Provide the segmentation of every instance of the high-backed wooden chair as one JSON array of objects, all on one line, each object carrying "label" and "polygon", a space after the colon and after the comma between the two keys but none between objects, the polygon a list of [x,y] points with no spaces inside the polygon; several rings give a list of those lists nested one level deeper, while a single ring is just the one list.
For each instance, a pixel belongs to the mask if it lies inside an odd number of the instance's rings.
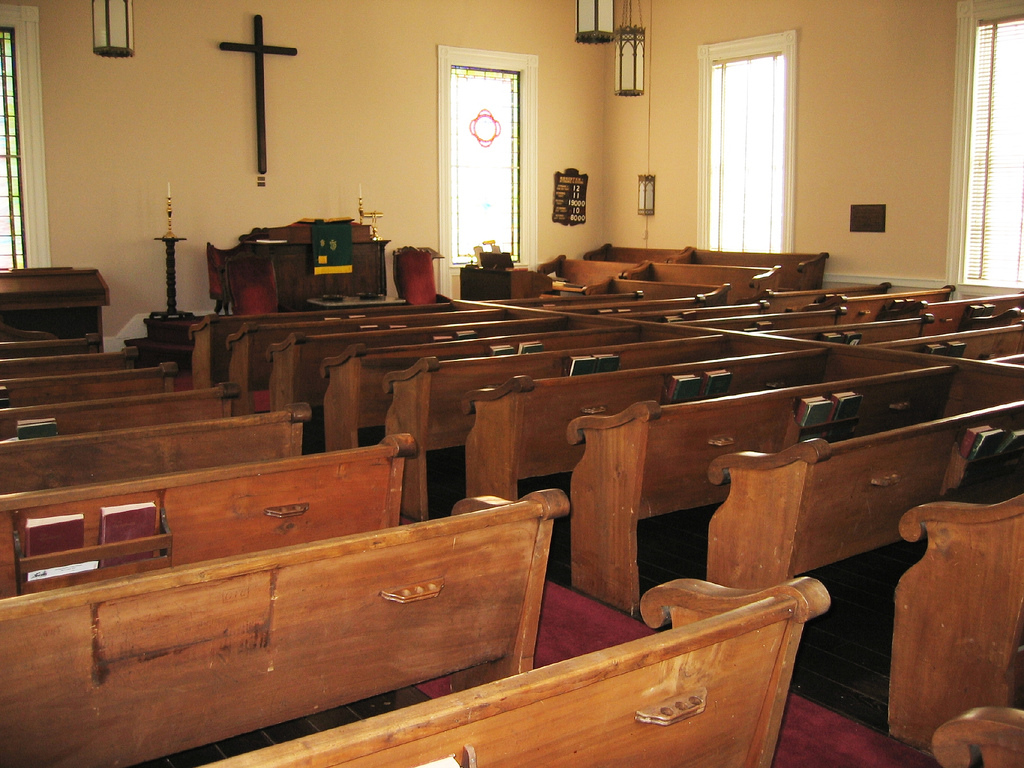
[{"label": "high-backed wooden chair", "polygon": [[230,311],[230,297],[226,288],[225,265],[228,258],[249,250],[246,245],[241,244],[229,249],[220,249],[207,242],[207,262],[209,293],[210,298],[215,300],[215,313],[220,314],[222,310],[226,313]]},{"label": "high-backed wooden chair", "polygon": [[443,257],[432,249],[424,247],[404,247],[393,252],[393,268],[395,284],[399,297],[414,305],[431,304],[448,301],[445,297],[437,294],[433,263],[435,259],[441,260]]},{"label": "high-backed wooden chair", "polygon": [[278,312],[278,297],[277,286],[273,263],[270,258],[244,251],[225,259],[225,281],[233,314],[262,314]]}]

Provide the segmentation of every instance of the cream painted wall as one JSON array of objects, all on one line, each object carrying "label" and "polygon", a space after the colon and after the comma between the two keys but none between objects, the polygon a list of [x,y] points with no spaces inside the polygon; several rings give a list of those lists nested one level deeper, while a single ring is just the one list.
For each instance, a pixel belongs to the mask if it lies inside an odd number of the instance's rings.
[{"label": "cream painted wall", "polygon": [[[211,311],[205,268],[205,242],[227,248],[254,226],[282,225],[303,217],[355,216],[360,183],[366,207],[384,211],[378,230],[391,249],[404,245],[438,246],[436,45],[441,44],[539,55],[539,255],[578,254],[602,242],[604,73],[610,66],[609,48],[575,44],[572,0],[373,0],[266,0],[255,4],[238,0],[136,0],[135,7],[136,56],[120,61],[92,55],[89,3],[79,0],[39,0],[45,135],[53,266],[98,266],[110,286],[111,306],[104,311],[105,334],[115,336],[133,317],[166,307],[163,244],[153,240],[166,230],[165,201],[167,182],[172,184],[175,234],[188,239],[177,246],[177,306],[197,312]],[[256,187],[253,56],[219,51],[219,41],[252,42],[252,14],[263,14],[266,44],[296,46],[297,57],[266,57],[268,186]],[[590,222],[569,228],[550,222],[553,173],[571,166],[590,174]]]},{"label": "cream painted wall", "polygon": [[[575,44],[573,0],[268,0],[254,5],[240,0],[136,0],[136,57],[108,61],[91,54],[89,4],[80,0],[39,0],[52,264],[99,267],[110,285],[112,304],[104,313],[107,335],[115,335],[132,317],[166,306],[162,243],[166,184],[172,183],[178,251],[178,307],[208,312],[204,251],[207,240],[225,248],[254,226],[277,225],[310,216],[355,215],[358,186],[362,184],[366,205],[386,212],[379,229],[392,248],[409,244],[438,246],[436,48],[438,44],[538,54],[540,63],[539,114],[539,256],[576,255],[603,242],[639,246],[665,247],[697,244],[697,46],[789,29],[798,30],[796,249],[831,252],[828,273],[944,282],[955,31],[955,0],[642,0],[649,37],[649,87],[642,98],[612,96],[611,47]],[[298,47],[298,57],[267,60],[269,185],[256,188],[252,56],[219,51],[219,41],[251,41],[253,12],[264,15],[266,43]],[[571,166],[589,174],[588,223],[573,228],[552,224],[550,214],[554,172]],[[857,234],[847,231],[851,203],[885,203],[889,208],[886,234]],[[657,175],[657,214],[648,220],[636,215],[636,175],[648,169],[648,129],[650,134],[650,170]]]},{"label": "cream painted wall", "polygon": [[[650,40],[650,86],[641,98],[606,97],[608,143],[605,148],[607,237],[618,245],[643,246],[644,220],[636,214],[636,175],[647,170],[647,118],[651,116],[650,170],[657,175],[657,214],[649,219],[649,246],[674,247],[697,243],[698,46],[795,29],[798,34],[798,54],[795,248],[799,251],[830,251],[827,275],[884,276],[908,282],[946,281],[945,266],[957,0],[644,0],[643,10]],[[850,204],[886,203],[887,231],[881,234],[849,233]]]}]

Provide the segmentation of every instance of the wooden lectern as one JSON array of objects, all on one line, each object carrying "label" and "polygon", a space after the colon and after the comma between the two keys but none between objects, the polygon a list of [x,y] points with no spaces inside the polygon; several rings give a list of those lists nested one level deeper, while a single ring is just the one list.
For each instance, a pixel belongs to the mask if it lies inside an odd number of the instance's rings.
[{"label": "wooden lectern", "polygon": [[109,288],[97,269],[60,268],[28,268],[0,272],[0,316],[5,324],[21,330],[40,330],[55,334],[59,338],[78,338],[90,333],[102,334],[102,307],[109,305]]},{"label": "wooden lectern", "polygon": [[313,253],[311,243],[311,219],[280,227],[258,228],[239,238],[240,242],[250,244],[258,254],[267,255],[273,262],[280,306],[290,311],[309,310],[308,301],[326,296],[385,296],[387,292],[385,248],[389,240],[372,240],[370,226],[352,222],[352,273],[314,275]]}]

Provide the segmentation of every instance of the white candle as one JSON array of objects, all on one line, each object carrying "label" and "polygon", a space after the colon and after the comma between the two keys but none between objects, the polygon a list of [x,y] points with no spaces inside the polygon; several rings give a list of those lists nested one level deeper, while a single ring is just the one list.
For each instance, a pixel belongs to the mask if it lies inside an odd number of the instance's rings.
[{"label": "white candle", "polygon": [[171,196],[171,185],[169,181],[167,184],[167,197],[170,198]]},{"label": "white candle", "polygon": [[359,197],[362,198],[362,187],[360,183],[359,186]]}]

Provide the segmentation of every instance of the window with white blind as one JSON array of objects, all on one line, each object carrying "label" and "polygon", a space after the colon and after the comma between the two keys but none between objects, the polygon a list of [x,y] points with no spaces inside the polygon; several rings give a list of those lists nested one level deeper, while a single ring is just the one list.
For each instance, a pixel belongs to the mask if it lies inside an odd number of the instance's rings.
[{"label": "window with white blind", "polygon": [[700,237],[706,248],[717,250],[765,252],[793,251],[793,188],[796,51],[796,31],[789,32],[700,47],[700,169],[701,187],[698,204],[702,231]]},{"label": "window with white blind", "polygon": [[989,288],[1017,288],[1024,284],[1022,245],[1024,241],[1024,98],[1021,84],[1024,80],[1024,3],[1003,2],[961,3],[958,61],[956,148],[953,163],[951,230],[951,249],[958,265],[957,282]]},{"label": "window with white blind", "polygon": [[3,108],[0,118],[0,244],[0,269],[50,266],[48,219],[47,214],[38,31],[38,7],[0,5],[0,86]]}]

